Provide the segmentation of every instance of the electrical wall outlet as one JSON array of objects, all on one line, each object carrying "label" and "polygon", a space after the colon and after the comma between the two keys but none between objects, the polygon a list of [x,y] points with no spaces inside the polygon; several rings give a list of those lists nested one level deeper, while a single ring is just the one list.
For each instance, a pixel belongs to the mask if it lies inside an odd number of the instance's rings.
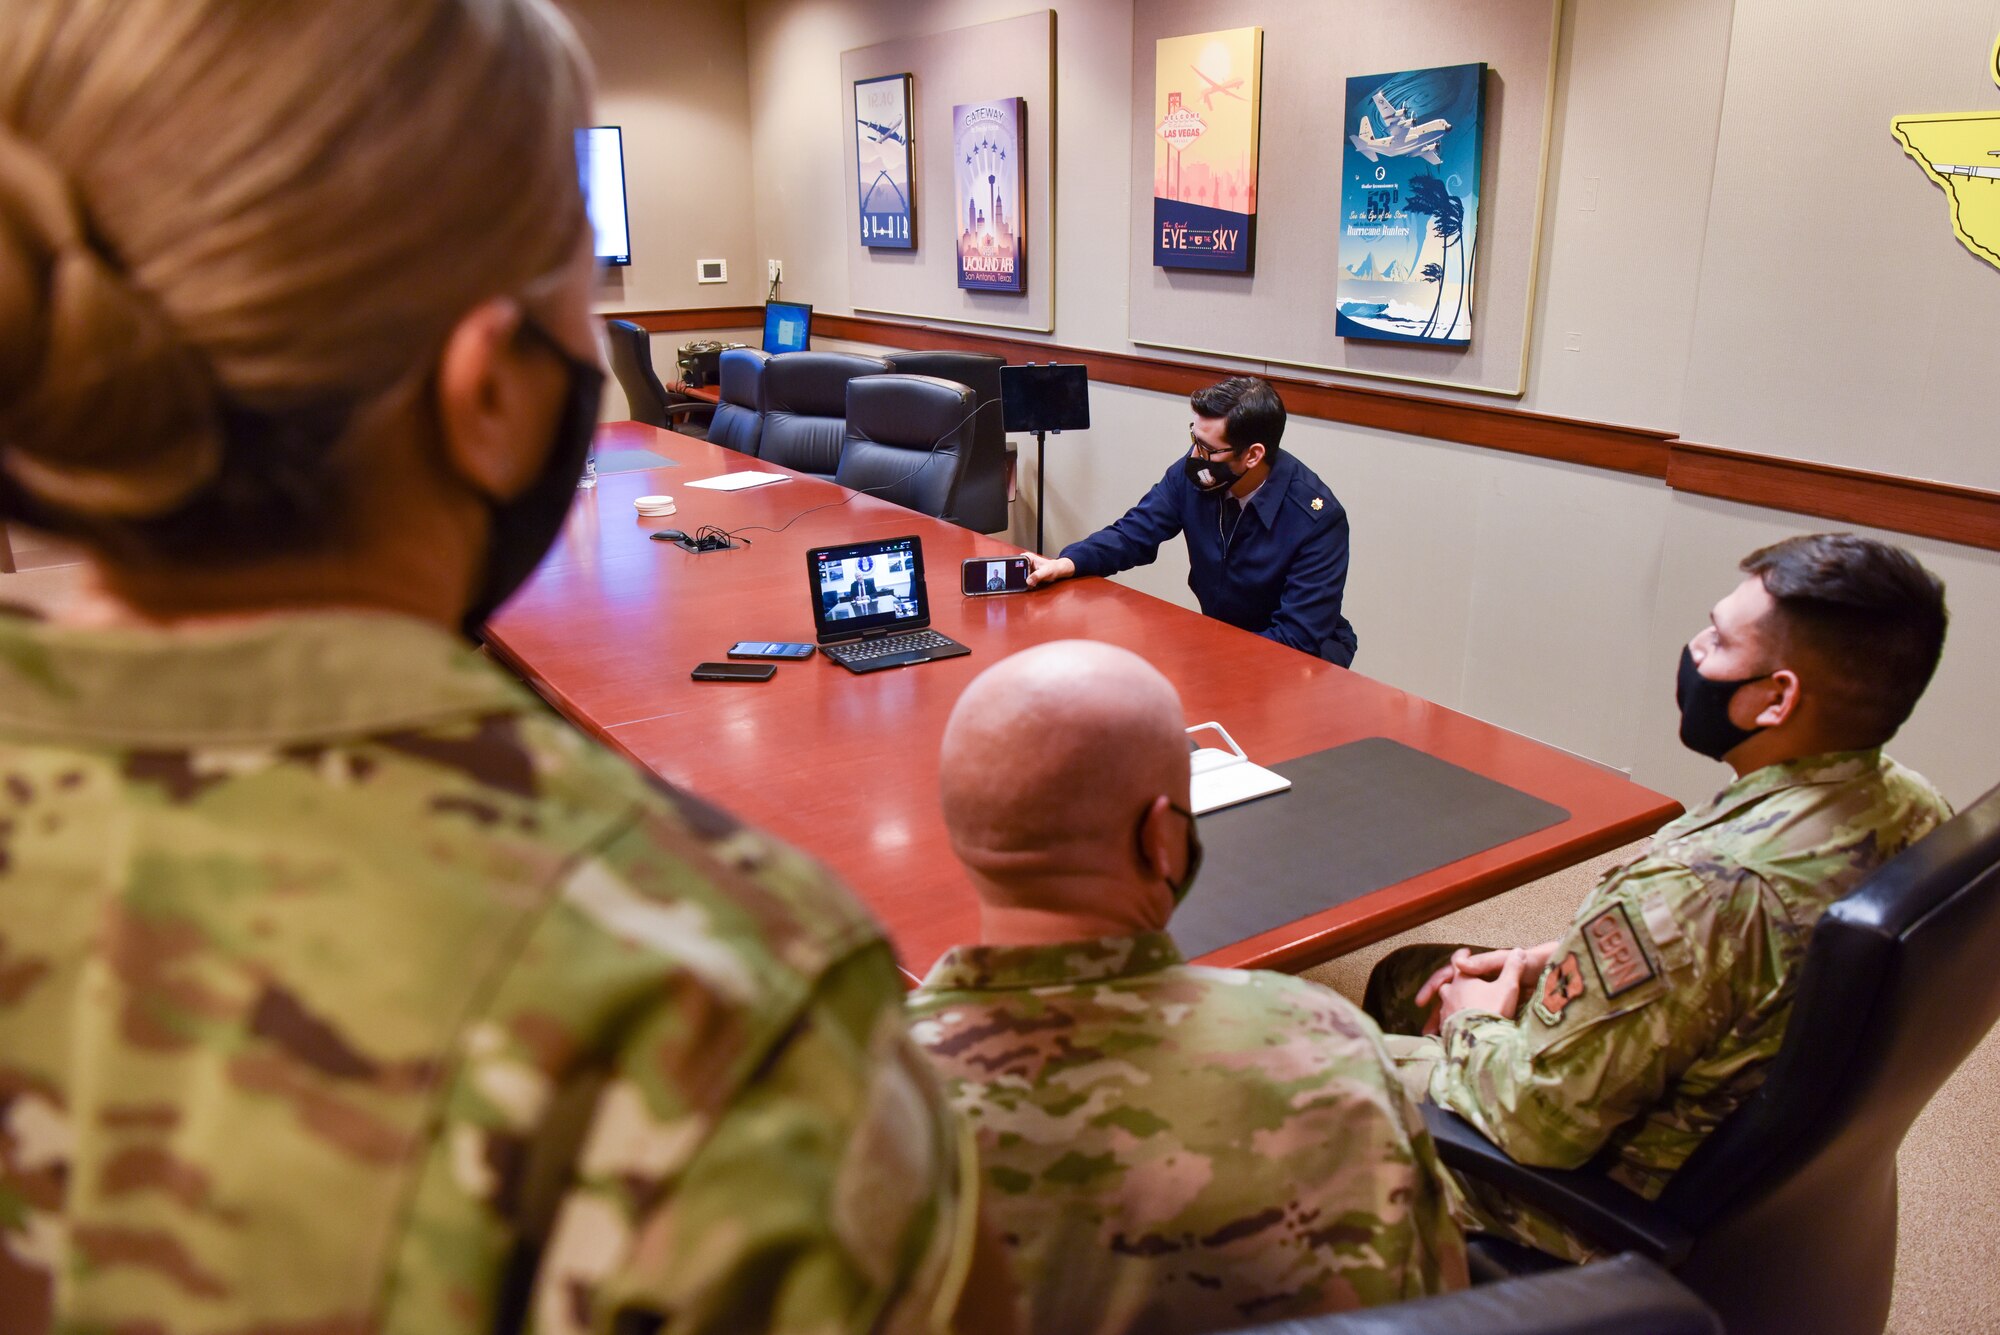
[{"label": "electrical wall outlet", "polygon": [[773,282],[782,281],[782,261],[778,259],[768,259],[767,264],[768,279]]}]

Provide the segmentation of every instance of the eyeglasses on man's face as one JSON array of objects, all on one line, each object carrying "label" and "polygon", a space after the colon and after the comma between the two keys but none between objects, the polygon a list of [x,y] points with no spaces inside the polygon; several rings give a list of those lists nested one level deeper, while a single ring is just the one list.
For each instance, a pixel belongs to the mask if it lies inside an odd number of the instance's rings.
[{"label": "eyeglasses on man's face", "polygon": [[1238,448],[1226,443],[1215,445],[1211,445],[1200,437],[1191,424],[1189,433],[1192,450],[1201,458],[1207,460],[1235,453]]}]

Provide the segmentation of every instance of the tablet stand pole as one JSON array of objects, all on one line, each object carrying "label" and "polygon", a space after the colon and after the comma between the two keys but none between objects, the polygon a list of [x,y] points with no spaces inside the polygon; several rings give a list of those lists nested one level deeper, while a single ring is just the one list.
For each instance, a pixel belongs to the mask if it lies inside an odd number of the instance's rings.
[{"label": "tablet stand pole", "polygon": [[1048,433],[1044,430],[1037,430],[1033,433],[1037,442],[1036,537],[1035,551],[1040,555],[1045,555],[1043,534],[1044,524],[1044,505],[1046,458],[1046,438]]}]

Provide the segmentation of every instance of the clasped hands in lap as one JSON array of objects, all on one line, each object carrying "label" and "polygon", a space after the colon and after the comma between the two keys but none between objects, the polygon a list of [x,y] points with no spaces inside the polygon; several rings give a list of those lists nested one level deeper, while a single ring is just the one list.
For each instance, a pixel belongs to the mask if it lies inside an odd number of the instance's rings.
[{"label": "clasped hands in lap", "polygon": [[1435,971],[1417,992],[1414,1003],[1421,1009],[1431,1007],[1434,998],[1439,1004],[1428,1014],[1421,1033],[1437,1035],[1448,1016],[1465,1009],[1488,1011],[1512,1018],[1517,1013],[1521,1000],[1523,980],[1531,981],[1542,973],[1559,942],[1551,940],[1532,947],[1499,949],[1475,953],[1469,946],[1454,951],[1449,963]]}]

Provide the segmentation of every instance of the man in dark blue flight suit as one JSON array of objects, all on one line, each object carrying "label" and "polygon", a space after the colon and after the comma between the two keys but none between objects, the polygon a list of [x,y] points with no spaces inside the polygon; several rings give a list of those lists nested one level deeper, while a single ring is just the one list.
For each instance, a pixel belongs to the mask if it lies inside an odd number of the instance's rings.
[{"label": "man in dark blue flight suit", "polygon": [[1106,576],[1153,561],[1162,542],[1184,532],[1190,561],[1189,585],[1205,614],[1338,664],[1350,666],[1358,639],[1342,612],[1350,532],[1345,512],[1325,484],[1296,458],[1278,450],[1287,415],[1277,393],[1261,379],[1237,376],[1192,394],[1191,448],[1135,506],[1113,524],[1065,548],[1054,560],[1029,552],[1031,588],[1077,575]]}]

